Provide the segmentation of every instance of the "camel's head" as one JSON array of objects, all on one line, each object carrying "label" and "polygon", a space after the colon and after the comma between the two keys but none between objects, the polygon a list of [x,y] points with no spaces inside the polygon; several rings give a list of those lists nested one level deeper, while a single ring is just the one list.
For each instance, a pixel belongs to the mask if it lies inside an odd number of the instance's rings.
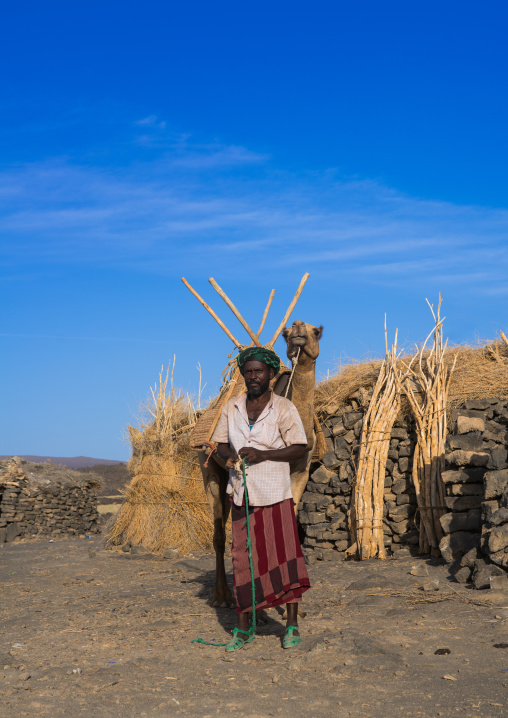
[{"label": "camel's head", "polygon": [[319,341],[322,335],[323,327],[316,327],[310,324],[298,320],[293,322],[292,327],[283,329],[283,336],[287,344],[287,355],[289,359],[295,358],[298,353],[298,349],[300,349],[299,361],[307,357],[314,362],[319,354]]}]

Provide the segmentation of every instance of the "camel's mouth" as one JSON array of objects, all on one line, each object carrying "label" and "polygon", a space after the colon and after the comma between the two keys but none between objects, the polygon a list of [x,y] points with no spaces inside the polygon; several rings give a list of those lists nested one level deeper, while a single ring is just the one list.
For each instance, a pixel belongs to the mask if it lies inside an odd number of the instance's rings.
[{"label": "camel's mouth", "polygon": [[301,336],[291,337],[288,347],[288,351],[287,354],[288,358],[293,359],[304,349],[307,343],[307,337]]}]

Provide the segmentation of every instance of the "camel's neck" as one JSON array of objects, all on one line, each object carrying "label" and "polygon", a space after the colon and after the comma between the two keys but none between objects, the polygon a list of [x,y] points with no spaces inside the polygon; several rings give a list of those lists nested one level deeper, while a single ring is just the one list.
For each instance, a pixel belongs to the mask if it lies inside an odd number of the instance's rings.
[{"label": "camel's neck", "polygon": [[314,425],[314,399],[315,377],[315,360],[310,360],[307,362],[299,362],[295,369],[292,381],[291,392],[291,400],[298,410],[308,439],[312,436]]}]

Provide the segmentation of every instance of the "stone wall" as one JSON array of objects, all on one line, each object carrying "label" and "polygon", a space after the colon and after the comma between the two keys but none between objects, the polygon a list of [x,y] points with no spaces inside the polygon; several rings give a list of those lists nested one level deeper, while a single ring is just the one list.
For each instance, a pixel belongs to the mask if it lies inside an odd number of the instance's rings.
[{"label": "stone wall", "polygon": [[[352,396],[348,407],[339,415],[328,418],[322,425],[329,450],[320,464],[312,465],[310,479],[299,505],[298,520],[304,535],[303,548],[309,563],[319,560],[342,560],[347,547],[351,544],[347,518],[364,414],[371,396],[367,391]],[[418,533],[415,527],[416,495],[411,481],[412,459],[416,437],[410,419],[401,416],[395,423],[392,431],[385,475],[385,490],[384,523],[385,545],[388,551],[394,553],[405,546],[418,544]]]},{"label": "stone wall", "polygon": [[54,536],[66,534],[93,533],[98,532],[97,491],[100,481],[92,474],[83,474],[50,464],[34,464],[15,458],[9,461],[0,462],[0,543],[11,541],[17,536],[26,537],[40,534]]},{"label": "stone wall", "polygon": [[462,408],[452,412],[453,430],[447,441],[446,470],[443,474],[446,490],[446,504],[449,512],[440,519],[445,535],[440,545],[442,556],[450,565],[450,569],[460,583],[471,579],[476,588],[488,587],[491,578],[503,574],[508,567],[508,402],[494,399],[467,402]]},{"label": "stone wall", "polygon": [[[490,399],[470,402],[450,413],[451,430],[447,438],[444,475],[447,513],[440,519],[445,535],[440,547],[443,556],[459,581],[472,579],[476,584],[485,583],[485,575],[503,574],[508,564],[508,401]],[[299,506],[298,519],[303,538],[304,552],[309,563],[319,560],[341,560],[350,542],[347,518],[364,414],[370,398],[370,394],[358,392],[340,415],[330,417],[322,423],[329,451],[320,464],[312,465],[310,478]],[[411,478],[412,463],[416,438],[413,422],[408,418],[400,415],[392,431],[385,477],[384,535],[386,549],[390,555],[418,545],[416,496]],[[474,579],[481,572],[482,579]]]}]

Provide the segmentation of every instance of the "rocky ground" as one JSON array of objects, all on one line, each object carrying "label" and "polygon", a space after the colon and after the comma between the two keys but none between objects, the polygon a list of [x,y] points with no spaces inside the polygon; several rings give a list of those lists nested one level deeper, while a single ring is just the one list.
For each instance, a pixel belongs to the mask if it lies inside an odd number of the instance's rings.
[{"label": "rocky ground", "polygon": [[[233,715],[253,718],[269,716],[356,716],[377,718],[387,716],[507,716],[508,658],[508,594],[491,589],[476,591],[451,581],[444,566],[408,555],[383,562],[317,563],[309,567],[313,587],[303,601],[309,615],[301,622],[303,645],[287,652],[281,649],[282,617],[275,609],[266,613],[255,642],[235,654],[190,642],[197,636],[224,642],[235,622],[234,610],[208,607],[214,564],[212,555],[166,560],[145,555],[102,550],[95,537],[8,543],[0,549],[0,578],[3,591],[0,654],[0,715],[13,717],[30,716],[111,718]],[[411,575],[413,565],[417,572],[428,576]]]}]

